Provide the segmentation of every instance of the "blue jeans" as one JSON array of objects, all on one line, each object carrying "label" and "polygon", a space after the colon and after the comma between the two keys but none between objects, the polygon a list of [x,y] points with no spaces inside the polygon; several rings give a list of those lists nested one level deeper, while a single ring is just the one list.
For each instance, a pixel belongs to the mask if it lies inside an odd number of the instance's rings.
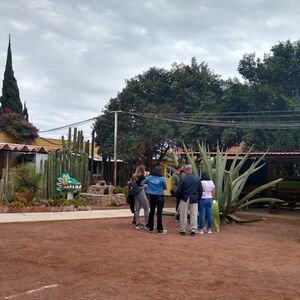
[{"label": "blue jeans", "polygon": [[203,229],[205,222],[206,218],[208,222],[208,229],[211,229],[212,227],[212,198],[203,198],[199,200],[198,201],[198,210],[199,214],[198,219],[198,228],[199,230]]}]

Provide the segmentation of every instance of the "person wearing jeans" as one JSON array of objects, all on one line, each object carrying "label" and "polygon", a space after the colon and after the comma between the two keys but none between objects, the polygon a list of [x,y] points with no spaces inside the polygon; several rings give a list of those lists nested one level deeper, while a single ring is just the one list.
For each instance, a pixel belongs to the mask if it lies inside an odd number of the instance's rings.
[{"label": "person wearing jeans", "polygon": [[140,220],[139,216],[141,208],[145,209],[144,210],[144,214],[145,226],[147,229],[148,223],[149,211],[149,207],[148,200],[145,194],[144,190],[142,186],[142,182],[145,178],[145,172],[146,174],[145,168],[143,165],[139,165],[136,169],[134,174],[132,175],[132,179],[136,181],[137,185],[140,189],[140,192],[136,195],[134,195],[134,217],[136,228],[136,229],[140,229],[144,227],[143,226],[140,222]]},{"label": "person wearing jeans", "polygon": [[201,175],[201,181],[203,189],[202,197],[201,198],[198,202],[199,217],[198,222],[199,230],[199,234],[203,234],[204,232],[204,226],[206,218],[207,220],[207,233],[211,234],[212,224],[212,203],[214,194],[215,186],[213,182],[209,177],[207,172],[203,171]]},{"label": "person wearing jeans", "polygon": [[166,234],[168,231],[163,228],[162,219],[162,213],[164,205],[164,192],[167,188],[166,181],[162,174],[160,166],[155,166],[150,172],[150,176],[144,179],[142,182],[146,189],[146,193],[149,194],[150,202],[150,211],[148,223],[148,228],[149,232],[154,232],[154,215],[157,207],[157,234]]},{"label": "person wearing jeans", "polygon": [[179,211],[180,209],[180,234],[185,236],[188,227],[187,220],[188,210],[190,210],[190,226],[189,230],[191,234],[191,236],[195,236],[197,232],[197,219],[198,205],[198,201],[201,197],[202,193],[202,187],[200,178],[192,174],[192,166],[188,164],[184,168],[185,175],[180,178],[179,185],[177,191],[177,196],[180,200]]}]

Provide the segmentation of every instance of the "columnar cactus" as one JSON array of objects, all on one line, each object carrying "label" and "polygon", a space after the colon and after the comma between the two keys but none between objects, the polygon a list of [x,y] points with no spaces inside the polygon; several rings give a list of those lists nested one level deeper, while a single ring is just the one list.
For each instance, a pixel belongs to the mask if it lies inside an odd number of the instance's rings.
[{"label": "columnar cactus", "polygon": [[68,140],[66,142],[62,136],[62,141],[63,149],[55,153],[49,153],[48,158],[44,165],[44,190],[43,197],[49,199],[54,198],[56,191],[56,178],[63,173],[68,173],[72,177],[77,179],[82,185],[82,189],[86,190],[89,185],[90,179],[90,173],[88,169],[89,161],[89,142],[85,143],[82,131],[77,131],[77,128],[74,128],[73,135],[73,140],[71,133],[71,128],[69,128]]}]

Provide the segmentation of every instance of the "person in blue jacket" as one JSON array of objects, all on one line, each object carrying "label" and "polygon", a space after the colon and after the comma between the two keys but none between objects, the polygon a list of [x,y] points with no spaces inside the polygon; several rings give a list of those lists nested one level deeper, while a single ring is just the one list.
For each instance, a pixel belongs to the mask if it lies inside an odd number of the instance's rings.
[{"label": "person in blue jacket", "polygon": [[162,219],[162,213],[164,205],[164,192],[167,188],[166,181],[162,174],[161,168],[158,166],[154,166],[150,172],[150,176],[146,177],[141,183],[146,186],[146,193],[149,194],[150,202],[150,211],[148,223],[148,228],[149,232],[154,232],[154,215],[157,207],[157,234],[166,234],[168,231],[163,228]]}]

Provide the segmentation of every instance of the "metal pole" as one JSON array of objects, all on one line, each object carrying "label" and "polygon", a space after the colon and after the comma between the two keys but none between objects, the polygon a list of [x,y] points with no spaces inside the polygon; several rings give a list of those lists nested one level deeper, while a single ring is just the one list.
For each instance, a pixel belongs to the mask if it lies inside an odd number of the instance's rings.
[{"label": "metal pole", "polygon": [[117,184],[117,129],[118,115],[118,111],[114,111],[114,144],[114,167],[113,180],[113,184],[116,188]]},{"label": "metal pole", "polygon": [[91,149],[91,181],[93,185],[94,183],[94,176],[93,178],[94,170],[94,155],[95,139],[95,131],[93,128],[92,133]]}]

